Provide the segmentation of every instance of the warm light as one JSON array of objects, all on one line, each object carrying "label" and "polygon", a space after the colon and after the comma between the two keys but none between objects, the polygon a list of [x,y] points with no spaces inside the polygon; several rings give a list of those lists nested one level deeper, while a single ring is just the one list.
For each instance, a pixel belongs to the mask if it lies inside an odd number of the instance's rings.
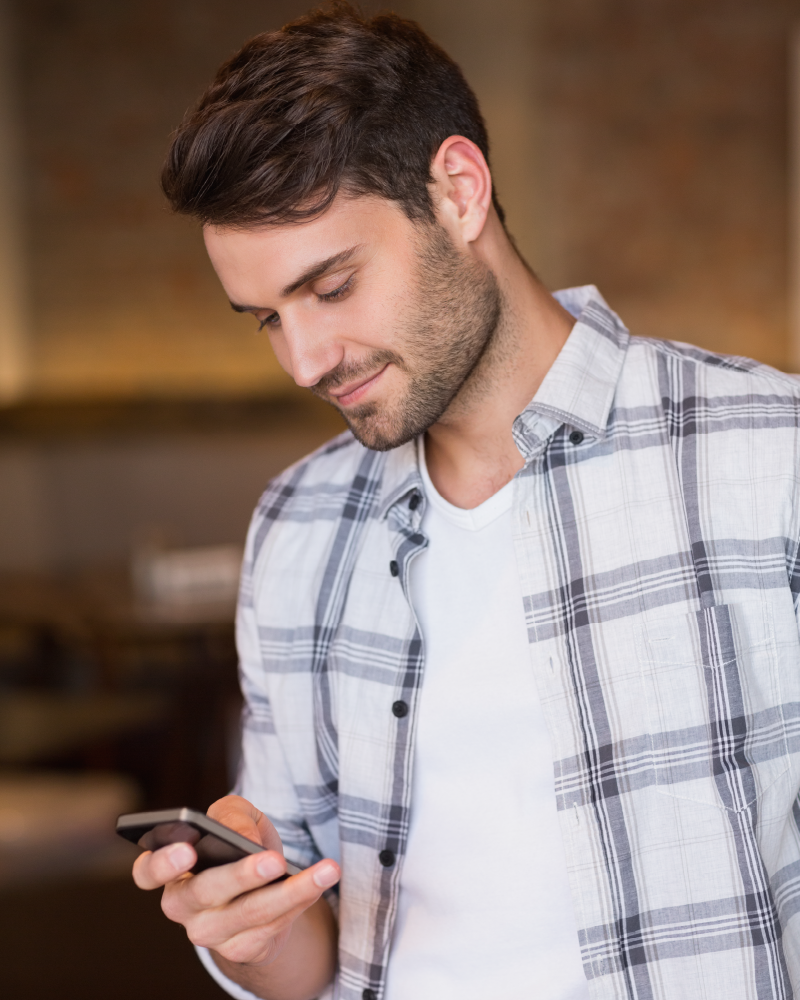
[{"label": "warm light", "polygon": [[27,380],[26,371],[23,244],[22,238],[20,157],[15,85],[12,70],[11,18],[7,0],[0,0],[0,404],[13,402],[23,394]]},{"label": "warm light", "polygon": [[790,162],[789,166],[790,210],[789,228],[790,248],[789,258],[790,268],[789,282],[790,366],[792,371],[800,372],[800,26],[797,26],[790,41],[789,80],[789,148]]}]

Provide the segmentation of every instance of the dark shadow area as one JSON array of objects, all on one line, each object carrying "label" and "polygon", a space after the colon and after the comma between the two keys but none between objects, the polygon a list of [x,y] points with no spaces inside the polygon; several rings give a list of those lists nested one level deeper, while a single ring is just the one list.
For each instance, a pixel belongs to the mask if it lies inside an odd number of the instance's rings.
[{"label": "dark shadow area", "polygon": [[126,878],[90,881],[84,880],[34,886],[0,893],[0,958],[3,995],[14,1000],[162,1000],[219,998],[227,996],[205,972],[180,926],[170,923],[161,913],[158,893],[142,893]]}]

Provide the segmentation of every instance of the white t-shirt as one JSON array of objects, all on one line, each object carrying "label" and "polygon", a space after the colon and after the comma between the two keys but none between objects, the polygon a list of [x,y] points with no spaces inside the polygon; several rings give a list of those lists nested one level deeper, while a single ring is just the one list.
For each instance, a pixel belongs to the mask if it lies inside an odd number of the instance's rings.
[{"label": "white t-shirt", "polygon": [[474,510],[457,509],[437,493],[426,472],[420,441],[421,465],[428,504],[421,527],[430,544],[413,562],[410,576],[411,600],[421,626],[426,656],[417,724],[409,838],[401,875],[398,912],[389,963],[385,1000],[585,1000],[589,994],[581,960],[554,797],[552,754],[534,679],[512,538],[511,512],[513,481]]}]

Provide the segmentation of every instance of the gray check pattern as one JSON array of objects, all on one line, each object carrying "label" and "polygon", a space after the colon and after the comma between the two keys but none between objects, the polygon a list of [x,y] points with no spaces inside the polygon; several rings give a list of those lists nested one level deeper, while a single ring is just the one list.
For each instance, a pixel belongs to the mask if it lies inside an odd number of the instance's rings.
[{"label": "gray check pattern", "polygon": [[[554,785],[585,971],[594,1000],[784,1000],[800,985],[800,657],[796,611],[800,579],[798,506],[800,383],[752,361],[715,356],[686,345],[632,338],[594,287],[558,293],[578,322],[531,404],[514,422],[514,438],[526,462],[514,481],[514,536],[534,672],[554,749]],[[239,791],[273,818],[291,861],[304,866],[328,855],[341,861],[339,970],[330,995],[346,1000],[382,997],[408,827],[416,712],[424,675],[424,641],[408,597],[409,564],[428,544],[419,527],[425,503],[414,442],[388,453],[370,452],[346,433],[275,479],[263,496],[249,532],[237,629],[246,706]],[[497,817],[497,876],[512,877],[516,859],[503,854],[503,817]],[[391,705],[406,701],[409,714],[397,719]]]}]

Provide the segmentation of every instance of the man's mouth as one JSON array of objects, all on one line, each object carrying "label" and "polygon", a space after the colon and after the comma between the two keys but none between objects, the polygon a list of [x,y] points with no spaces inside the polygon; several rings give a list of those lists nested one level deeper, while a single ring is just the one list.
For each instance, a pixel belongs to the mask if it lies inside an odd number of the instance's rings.
[{"label": "man's mouth", "polygon": [[337,404],[342,407],[347,407],[359,402],[380,379],[388,367],[388,363],[377,372],[364,379],[352,381],[329,391],[329,395],[334,398]]}]

